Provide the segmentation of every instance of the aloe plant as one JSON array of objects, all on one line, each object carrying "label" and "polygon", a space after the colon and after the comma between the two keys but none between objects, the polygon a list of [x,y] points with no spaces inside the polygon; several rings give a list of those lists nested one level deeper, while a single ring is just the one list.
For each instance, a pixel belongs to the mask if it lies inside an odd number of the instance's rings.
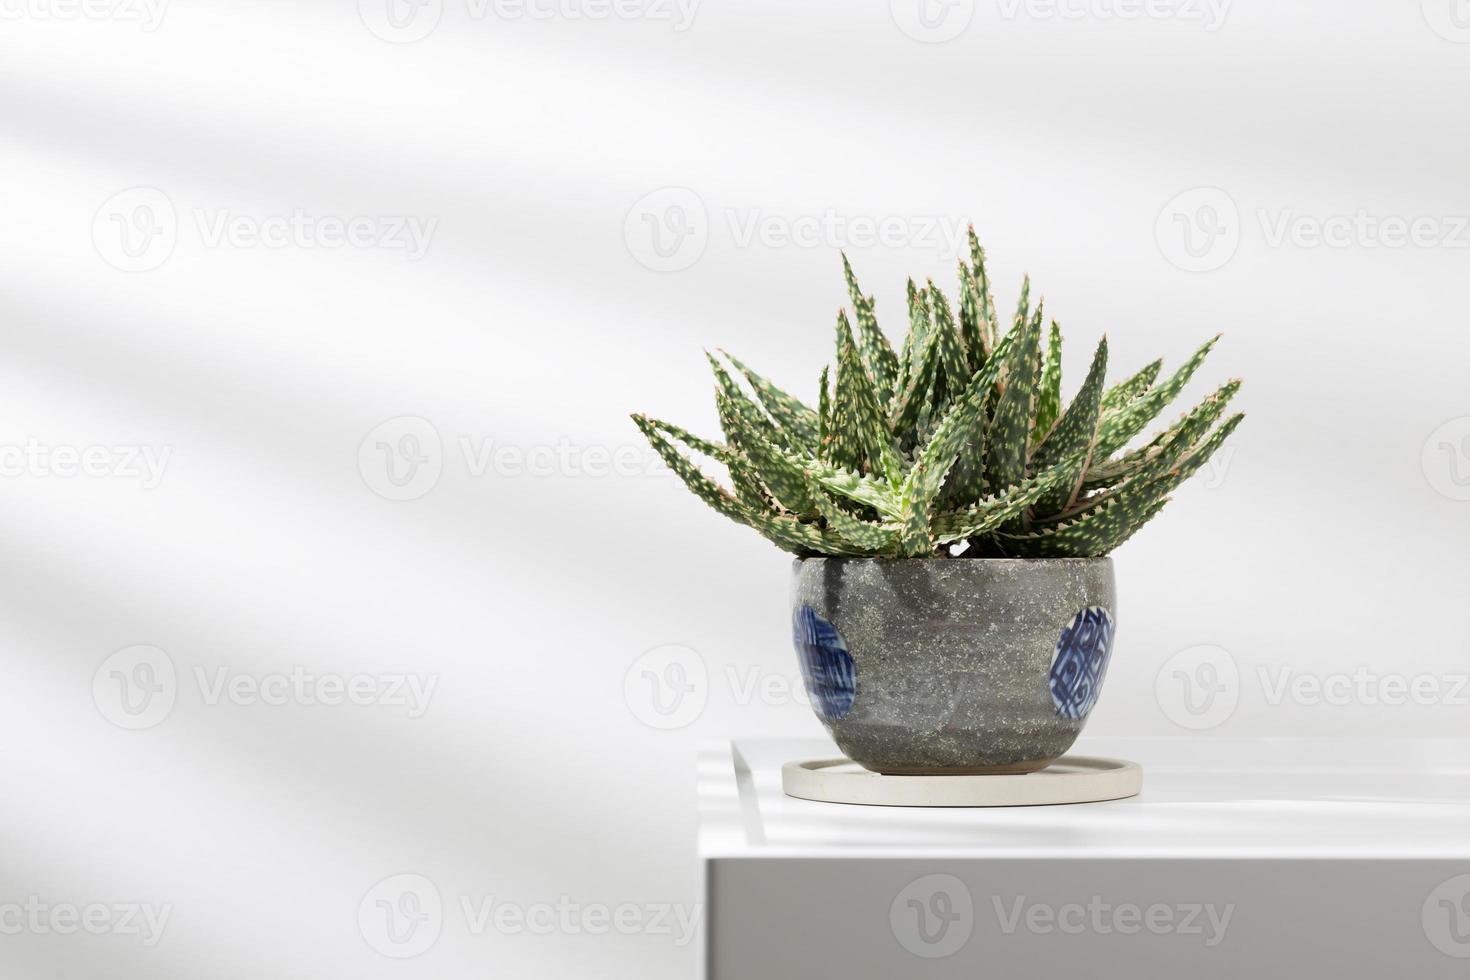
[{"label": "aloe plant", "polygon": [[[863,293],[844,255],[851,310],[837,316],[835,373],[823,370],[818,408],[810,408],[731,355],[710,356],[724,442],[707,441],[674,425],[639,414],[632,418],[660,456],[695,494],[721,514],[755,529],[780,547],[799,556],[882,557],[1090,557],[1106,554],[1132,536],[1168,502],[1170,494],[1214,453],[1244,417],[1239,413],[1220,421],[1241,382],[1231,380],[1146,443],[1127,448],[1182,390],[1218,340],[1213,337],[1162,382],[1159,360],[1109,388],[1105,381],[1109,348],[1103,337],[1080,388],[1064,408],[1061,392],[1061,333],[1025,282],[1008,330],[1001,330],[981,247],[970,230],[970,261],[960,261],[958,300],[953,304],[934,283],[908,285],[909,331],[897,350],[876,323],[873,298]],[[729,489],[702,473],[686,450],[725,466]]]}]

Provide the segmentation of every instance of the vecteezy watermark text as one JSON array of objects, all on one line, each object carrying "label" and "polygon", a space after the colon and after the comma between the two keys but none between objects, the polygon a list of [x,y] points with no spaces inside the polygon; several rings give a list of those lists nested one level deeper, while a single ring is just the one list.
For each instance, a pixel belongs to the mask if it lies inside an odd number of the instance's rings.
[{"label": "vecteezy watermark text", "polygon": [[447,905],[437,885],[423,874],[395,874],[378,882],[365,894],[358,907],[358,929],[369,946],[382,955],[402,960],[426,953],[440,939],[448,920],[457,916],[461,929],[472,937],[493,934],[509,936],[644,935],[667,938],[675,947],[686,947],[697,935],[702,905],[670,902],[586,902],[564,894],[550,900],[522,901],[489,894],[462,894]]},{"label": "vecteezy watermark text", "polygon": [[212,672],[201,666],[193,667],[194,677],[204,704],[213,706],[226,702],[239,706],[262,705],[274,708],[289,705],[334,707],[344,706],[401,708],[409,719],[421,718],[428,707],[440,678],[435,674],[371,673],[346,674],[315,672],[298,665],[287,671],[254,674],[235,671],[228,667],[216,667]]},{"label": "vecteezy watermark text", "polygon": [[[576,22],[643,21],[670,25],[674,33],[683,33],[691,27],[702,0],[458,0],[463,6],[463,16],[474,23],[491,19],[510,23],[556,21]],[[445,10],[445,0],[358,0],[359,16],[372,35],[395,45],[413,43],[429,37],[440,26]]]},{"label": "vecteezy watermark text", "polygon": [[[201,703],[212,708],[227,703],[239,707],[340,707],[379,708],[401,711],[409,719],[419,719],[427,712],[439,680],[438,675],[391,672],[359,672],[347,673],[313,670],[299,664],[283,671],[248,672],[221,665],[210,667],[196,664],[186,678],[192,679]],[[172,714],[182,687],[179,673],[170,654],[153,645],[136,645],[119,650],[104,660],[93,675],[92,696],[99,713],[114,725],[131,730],[153,728]]]},{"label": "vecteezy watermark text", "polygon": [[63,22],[82,20],[137,24],[142,31],[151,33],[161,26],[171,0],[0,0],[0,21]]},{"label": "vecteezy watermark text", "polygon": [[647,444],[608,445],[579,443],[565,438],[550,443],[530,444],[508,442],[489,436],[459,435],[451,445],[457,452],[447,452],[437,426],[419,416],[400,416],[375,426],[358,445],[358,469],[365,486],[387,500],[400,501],[419,499],[436,487],[446,467],[446,456],[457,461],[469,478],[540,479],[555,477],[598,479],[624,479],[669,476],[671,471]]},{"label": "vecteezy watermark text", "polygon": [[161,938],[173,909],[173,905],[131,902],[111,903],[92,902],[82,904],[67,902],[47,902],[34,894],[19,902],[0,902],[0,935],[72,935],[80,933],[137,937],[144,947],[155,947]]},{"label": "vecteezy watermark text", "polygon": [[173,446],[48,444],[32,436],[24,444],[0,444],[0,478],[76,478],[137,480],[143,490],[152,490],[159,486],[173,453]]},{"label": "vecteezy watermark text", "polygon": [[277,212],[250,212],[227,208],[193,207],[183,211],[192,221],[184,221],[169,195],[154,187],[133,187],[116,194],[101,205],[93,218],[92,239],[99,256],[112,267],[125,272],[147,272],[161,267],[174,254],[182,234],[190,229],[201,246],[210,250],[293,249],[309,251],[372,250],[401,253],[409,262],[420,261],[427,255],[439,223],[438,217],[403,214],[336,214],[299,207]]},{"label": "vecteezy watermark text", "polygon": [[808,707],[812,704],[812,695],[800,674],[774,672],[755,664],[740,665],[728,664],[712,675],[704,657],[691,647],[678,644],[668,644],[646,651],[633,661],[624,675],[624,701],[633,717],[649,727],[661,730],[673,730],[688,727],[701,716],[716,688],[734,705],[742,708],[757,705],[776,708],[792,705]]},{"label": "vecteezy watermark text", "polygon": [[523,902],[498,899],[494,896],[461,896],[460,905],[468,931],[473,935],[483,935],[491,931],[505,935],[604,935],[609,934],[666,936],[675,947],[685,947],[696,935],[701,906],[678,903],[620,903],[580,902],[562,894],[555,901]]},{"label": "vecteezy watermark text", "polygon": [[1394,707],[1411,705],[1422,706],[1470,707],[1470,674],[1463,673],[1410,675],[1390,672],[1379,672],[1362,665],[1351,671],[1317,673],[1300,671],[1288,666],[1261,665],[1257,673],[1265,703],[1273,707],[1286,703],[1307,707],[1387,706]]},{"label": "vecteezy watermark text", "polygon": [[1233,0],[997,0],[1002,17],[1007,20],[1026,18],[1042,21],[1058,20],[1067,21],[1129,22],[1142,20],[1169,21],[1199,25],[1205,32],[1216,32],[1223,26]]},{"label": "vecteezy watermark text", "polygon": [[927,214],[849,214],[833,208],[797,214],[775,213],[752,207],[728,207],[717,213],[718,220],[712,221],[705,200],[692,189],[667,186],[643,196],[629,209],[624,222],[625,244],[636,262],[656,272],[677,272],[691,267],[701,258],[713,236],[723,234],[736,249],[762,248],[770,250],[801,249],[922,248],[953,257],[966,253],[969,219]]},{"label": "vecteezy watermark text", "polygon": [[[1064,902],[1038,901],[1024,895],[991,895],[991,906],[1000,934],[1066,935],[1131,936],[1135,935],[1178,936],[1197,939],[1207,948],[1214,948],[1225,940],[1236,906],[1202,902],[1141,903],[1111,900],[1097,893],[1084,900]],[[977,915],[973,893],[964,881],[951,874],[928,874],[902,887],[890,905],[890,929],[900,945],[915,956],[932,959],[952,956],[968,944],[975,929]]]},{"label": "vecteezy watermark text", "polygon": [[[1470,251],[1470,214],[1398,214],[1361,208],[1326,214],[1305,213],[1293,207],[1257,207],[1252,214],[1260,242],[1268,249],[1405,250]],[[1245,221],[1234,197],[1219,187],[1198,187],[1171,198],[1156,218],[1155,235],[1159,250],[1172,265],[1189,272],[1210,272],[1224,267],[1236,255],[1252,222]]]},{"label": "vecteezy watermark text", "polygon": [[1259,209],[1256,213],[1267,247],[1280,248],[1289,245],[1299,248],[1364,249],[1470,249],[1470,215],[1428,215],[1408,216],[1376,214],[1361,208],[1352,212],[1322,216],[1299,213],[1290,207],[1272,210]]},{"label": "vecteezy watermark text", "polygon": [[1017,896],[1007,902],[998,895],[991,898],[1001,932],[1010,935],[1022,930],[1037,935],[1060,933],[1071,935],[1136,935],[1142,933],[1199,937],[1207,949],[1217,946],[1225,939],[1235,908],[1233,903],[1219,905],[1212,903],[1153,903],[1145,905],[1129,902],[1111,902],[1096,894],[1086,901],[1055,904],[1031,901],[1025,896]]},{"label": "vecteezy watermark text", "polygon": [[[1224,24],[1233,0],[996,0],[997,13],[1002,21],[1032,20],[1040,22],[1070,22],[1129,23],[1143,21],[1170,22],[1199,27],[1207,32],[1218,31]],[[954,40],[969,30],[977,12],[977,0],[890,0],[890,12],[894,22],[903,33],[917,41],[933,44]]]},{"label": "vecteezy watermark text", "polygon": [[1407,673],[1380,671],[1363,664],[1344,670],[1321,671],[1305,670],[1289,664],[1260,664],[1253,673],[1242,671],[1234,655],[1217,645],[1198,645],[1176,652],[1160,668],[1156,676],[1156,701],[1167,718],[1183,729],[1198,731],[1216,728],[1229,721],[1247,692],[1257,704],[1271,709],[1287,705],[1315,709],[1376,708],[1470,708],[1470,673],[1456,671]]}]

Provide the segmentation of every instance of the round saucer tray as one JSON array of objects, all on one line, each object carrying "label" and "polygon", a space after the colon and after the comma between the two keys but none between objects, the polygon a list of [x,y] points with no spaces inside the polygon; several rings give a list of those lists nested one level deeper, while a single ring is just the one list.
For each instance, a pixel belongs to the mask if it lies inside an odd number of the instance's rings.
[{"label": "round saucer tray", "polygon": [[980,807],[1055,805],[1113,800],[1134,796],[1141,791],[1142,771],[1138,765],[1127,761],[1069,755],[1036,773],[1005,775],[919,776],[889,776],[870,772],[843,758],[786,763],[782,773],[783,791],[789,796],[822,802],[885,806]]}]

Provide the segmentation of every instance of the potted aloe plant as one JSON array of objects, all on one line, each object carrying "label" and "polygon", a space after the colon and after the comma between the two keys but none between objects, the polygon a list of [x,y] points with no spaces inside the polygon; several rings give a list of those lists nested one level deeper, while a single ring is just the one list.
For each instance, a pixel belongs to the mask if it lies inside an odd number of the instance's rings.
[{"label": "potted aloe plant", "polygon": [[[1116,607],[1111,552],[1146,524],[1234,430],[1244,416],[1221,417],[1240,383],[1232,380],[1146,443],[1135,439],[1182,390],[1216,342],[1212,339],[1162,382],[1160,360],[1109,388],[1105,381],[1108,353],[1104,337],[1075,396],[1063,407],[1060,330],[1030,301],[1028,280],[1008,331],[1000,328],[982,251],[971,230],[969,263],[961,261],[956,305],[935,285],[908,284],[909,331],[900,349],[891,347],[844,257],[856,333],[845,310],[837,317],[835,377],[824,370],[815,411],[728,354],[728,366],[711,356],[724,442],[708,441],[670,424],[638,414],[633,419],[671,469],[708,505],[796,555],[792,593],[794,640],[814,709],[846,755],[869,770],[893,774],[1017,773],[1041,769],[1071,747],[1096,701],[1114,642]],[[732,488],[726,489],[703,473],[679,446],[724,466]]]}]

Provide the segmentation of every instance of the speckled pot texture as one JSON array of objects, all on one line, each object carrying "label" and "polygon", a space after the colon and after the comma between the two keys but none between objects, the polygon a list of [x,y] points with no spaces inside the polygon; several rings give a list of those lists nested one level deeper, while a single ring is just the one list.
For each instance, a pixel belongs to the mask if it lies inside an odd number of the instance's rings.
[{"label": "speckled pot texture", "polygon": [[870,770],[888,774],[997,774],[1035,771],[1064,754],[1080,733],[1101,689],[1114,639],[1115,589],[1111,559],[930,559],[858,560],[815,558],[795,561],[793,591],[794,640],[813,707],[846,756]]}]

